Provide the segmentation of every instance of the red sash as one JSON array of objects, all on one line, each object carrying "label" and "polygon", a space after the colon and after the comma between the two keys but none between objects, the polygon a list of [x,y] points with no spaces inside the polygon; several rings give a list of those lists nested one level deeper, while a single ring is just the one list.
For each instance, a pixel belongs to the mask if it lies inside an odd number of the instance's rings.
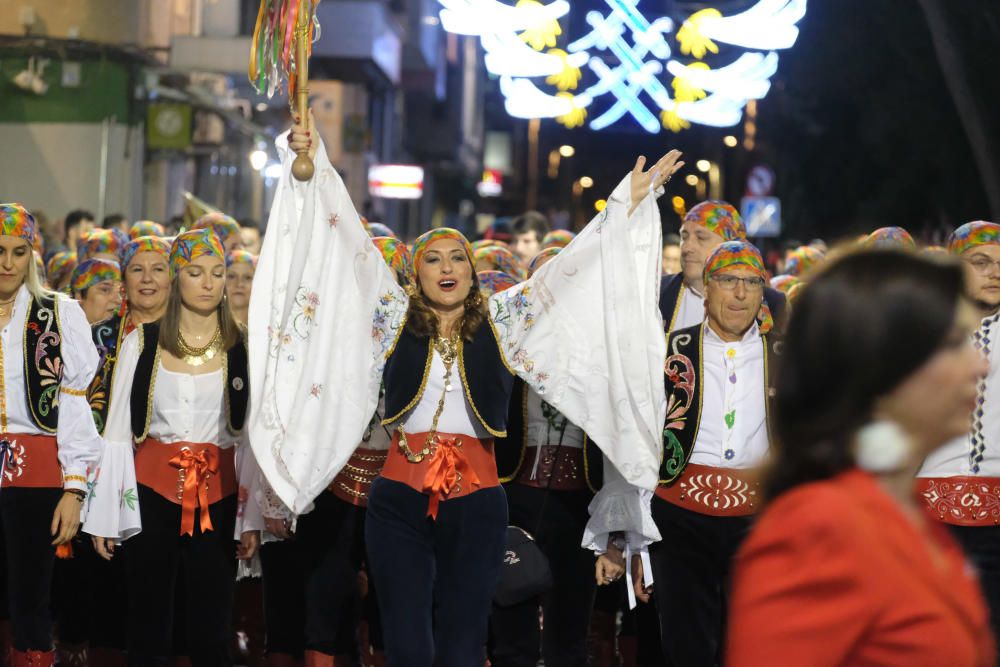
[{"label": "red sash", "polygon": [[58,459],[58,449],[56,437],[51,435],[0,434],[0,469],[2,473],[1,487],[48,488],[63,488],[63,472]]},{"label": "red sash", "polygon": [[[418,463],[409,462],[398,446],[399,436],[397,431],[393,436],[388,456],[382,471],[382,477],[406,484],[417,491],[429,495],[427,517],[436,518],[439,502],[467,495],[480,489],[499,486],[499,481],[492,439],[480,440],[467,435],[439,433],[433,454],[427,455]],[[423,449],[428,433],[407,434],[408,447],[411,451],[418,452]]]},{"label": "red sash", "polygon": [[181,535],[193,535],[195,522],[195,509],[200,508],[200,525],[202,533],[213,529],[208,509],[210,505],[237,492],[235,467],[234,448],[222,449],[213,444],[182,442],[166,444],[148,437],[138,448],[135,458],[135,466],[137,482],[152,489],[164,498],[182,506]]},{"label": "red sash", "polygon": [[661,499],[683,508],[705,515],[724,517],[748,516],[755,513],[759,504],[759,482],[756,470],[720,468],[689,463],[675,482],[668,486],[662,485],[657,488],[656,495]]}]

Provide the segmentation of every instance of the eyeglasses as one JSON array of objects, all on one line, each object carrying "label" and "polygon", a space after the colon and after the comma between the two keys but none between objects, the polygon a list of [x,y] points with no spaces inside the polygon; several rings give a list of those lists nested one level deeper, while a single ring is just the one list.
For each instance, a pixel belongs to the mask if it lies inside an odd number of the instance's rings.
[{"label": "eyeglasses", "polygon": [[744,287],[749,291],[759,291],[763,290],[765,283],[764,279],[759,277],[751,277],[745,278],[729,275],[720,275],[711,277],[711,280],[719,285],[722,290],[729,291],[735,291],[738,284],[743,283]]},{"label": "eyeglasses", "polygon": [[964,260],[972,266],[976,273],[984,275],[990,273],[992,268],[995,267],[1000,271],[1000,260],[992,260],[986,257],[981,256],[973,259]]}]

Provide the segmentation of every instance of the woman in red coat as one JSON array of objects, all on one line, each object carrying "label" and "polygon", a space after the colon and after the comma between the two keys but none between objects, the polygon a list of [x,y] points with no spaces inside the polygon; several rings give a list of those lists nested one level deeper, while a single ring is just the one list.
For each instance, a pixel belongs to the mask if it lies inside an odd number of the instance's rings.
[{"label": "woman in red coat", "polygon": [[933,262],[897,250],[875,250],[849,255],[830,265],[804,290],[792,317],[778,371],[774,460],[763,481],[769,502],[735,563],[726,663],[731,667],[785,666],[987,667],[994,664],[995,651],[976,575],[946,531],[922,512],[914,494],[913,477],[924,457],[947,441],[967,431],[978,377],[986,372],[986,363],[968,341],[977,322],[957,263]]}]

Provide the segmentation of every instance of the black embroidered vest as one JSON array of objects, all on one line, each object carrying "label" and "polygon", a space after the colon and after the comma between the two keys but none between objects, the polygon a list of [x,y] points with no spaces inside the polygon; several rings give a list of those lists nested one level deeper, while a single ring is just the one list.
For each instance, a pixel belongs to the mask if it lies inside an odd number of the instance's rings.
[{"label": "black embroidered vest", "polygon": [[32,420],[38,428],[47,433],[55,433],[58,425],[58,402],[63,369],[61,354],[62,335],[59,324],[57,299],[47,298],[39,299],[30,297],[24,332],[24,373],[27,404]]},{"label": "black embroidered vest", "polygon": [[[518,476],[523,465],[527,446],[527,404],[529,393],[529,386],[522,380],[516,377],[509,405],[507,421],[507,437],[497,439],[495,449],[499,478],[502,483],[510,482]],[[584,432],[584,470],[586,483],[591,491],[596,493],[603,486],[603,455],[599,447]]]},{"label": "black embroidered vest", "polygon": [[[513,385],[514,375],[508,368],[492,326],[487,321],[475,333],[471,342],[463,340],[460,344],[457,366],[465,395],[481,425],[494,437],[504,437],[506,433],[507,410]],[[400,333],[386,363],[383,376],[385,391],[386,417],[383,421],[384,426],[393,423],[418,404],[424,392],[430,370],[433,351],[430,338],[415,335],[407,326]]]},{"label": "black embroidered vest", "polygon": [[[705,323],[672,332],[667,337],[667,357],[665,365],[665,385],[668,402],[667,416],[663,434],[663,454],[660,472],[660,484],[669,485],[676,481],[688,463],[698,435],[703,404],[703,383],[704,373],[702,352]],[[760,337],[764,349],[764,372],[766,420],[770,432],[771,406],[774,392],[772,367],[780,350],[780,341],[775,337],[765,335]]]},{"label": "black embroidered vest", "polygon": [[[134,377],[131,395],[131,420],[133,435],[137,444],[147,438],[151,421],[155,378],[160,362],[161,349],[158,345],[159,323],[148,323],[141,326],[141,350]],[[239,434],[244,427],[249,401],[248,370],[248,358],[245,340],[241,337],[240,341],[227,351],[223,364],[224,396],[228,430],[233,434]]]},{"label": "black embroidered vest", "polygon": [[116,315],[110,319],[93,326],[92,331],[93,340],[100,356],[100,361],[97,374],[88,389],[87,396],[98,433],[103,435],[106,423],[110,403],[109,399],[113,381],[113,374],[121,344],[125,334],[125,318],[120,315]]}]

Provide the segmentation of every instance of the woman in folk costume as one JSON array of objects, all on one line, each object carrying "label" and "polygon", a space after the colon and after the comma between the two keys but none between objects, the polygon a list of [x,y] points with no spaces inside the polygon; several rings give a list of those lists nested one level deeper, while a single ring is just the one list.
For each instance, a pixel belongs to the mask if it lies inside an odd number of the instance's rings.
[{"label": "woman in folk costume", "polygon": [[258,257],[244,250],[235,250],[227,254],[226,260],[227,272],[226,296],[235,319],[243,326],[247,325],[250,295]]},{"label": "woman in folk costume", "polygon": [[[455,230],[435,229],[419,238],[413,250],[417,287],[404,292],[371,245],[340,179],[321,149],[316,154],[316,176],[304,184],[290,182],[291,155],[280,136],[284,172],[269,225],[280,232],[267,236],[251,304],[251,320],[270,324],[251,333],[251,358],[264,362],[253,369],[254,410],[250,437],[261,466],[278,496],[299,513],[343,466],[375,412],[380,384],[384,381],[387,419],[394,438],[382,475],[371,485],[366,522],[367,552],[378,590],[389,665],[411,667],[483,664],[487,618],[505,547],[506,505],[493,454],[493,437],[505,435],[506,415],[515,372],[572,422],[584,428],[635,484],[652,489],[656,482],[657,448],[665,406],[660,371],[665,352],[662,330],[656,316],[660,225],[653,193],[680,167],[673,151],[645,173],[642,158],[609,198],[609,205],[571,246],[524,283],[484,300],[478,292],[469,242]],[[292,148],[307,148],[308,135],[294,132]]]},{"label": "woman in folk costume", "polygon": [[60,293],[64,292],[69,288],[73,271],[76,268],[77,260],[75,252],[63,251],[55,253],[49,260],[47,266],[47,276],[48,282],[52,290]]},{"label": "woman in folk costume", "polygon": [[129,605],[129,664],[165,665],[171,650],[178,569],[183,568],[187,648],[194,665],[228,665],[235,558],[249,559],[256,551],[263,522],[253,498],[258,471],[242,431],[248,406],[247,357],[243,336],[224,299],[225,271],[224,252],[217,236],[208,229],[179,234],[171,248],[170,265],[173,278],[166,310],[159,322],[146,323],[124,339],[114,371],[105,430],[105,452],[95,476],[86,528],[102,558],[111,559],[117,542],[132,537],[124,552]]},{"label": "woman in folk costume", "polygon": [[[497,442],[497,467],[508,499],[509,523],[531,534],[551,565],[554,586],[542,595],[494,606],[491,618],[493,645],[492,664],[501,667],[535,666],[541,658],[547,667],[587,665],[587,641],[595,590],[593,554],[580,546],[588,519],[588,507],[595,489],[599,488],[603,462],[600,450],[579,427],[572,423],[522,380],[515,380],[507,421],[507,437]],[[528,263],[531,276],[560,253],[560,247],[550,247],[537,255]],[[539,607],[545,620],[543,628],[539,622]]]},{"label": "woman in folk costume", "polygon": [[[358,623],[362,615],[366,616],[370,627],[379,625],[377,603],[359,598],[358,575],[364,560],[363,521],[372,482],[382,470],[390,444],[389,431],[380,424],[384,411],[384,396],[380,393],[379,405],[354,453],[327,488],[314,500],[312,508],[297,517],[266,487],[262,505],[267,531],[261,551],[267,631],[267,656],[270,667],[291,666],[302,655],[307,667],[333,666],[342,660],[349,664],[358,642]],[[393,237],[373,237],[372,241],[395,276],[399,285],[405,288],[413,284],[412,260],[405,244]],[[381,643],[373,636],[375,655],[384,661]],[[367,597],[375,596],[370,577]]]},{"label": "woman in folk costume", "polygon": [[[125,596],[125,570],[120,558],[108,563],[98,558],[88,540],[86,544],[76,541],[74,559],[56,563],[56,604],[59,645],[57,649],[60,661],[82,666],[88,664],[107,666],[124,663],[125,632],[127,616],[120,602]],[[108,399],[121,345],[126,336],[142,324],[159,320],[165,310],[170,288],[169,243],[157,237],[145,236],[128,242],[123,248],[121,286],[114,285],[115,303],[124,303],[122,308],[115,307],[109,319],[106,312],[92,328],[93,340],[100,356],[99,371],[89,386],[87,396],[98,431],[103,435],[108,415]],[[108,283],[99,282],[99,275],[90,278],[91,284],[83,295],[84,310],[93,309],[94,299],[107,299],[107,293],[94,294]],[[91,259],[80,265],[94,263],[118,265],[107,260]],[[85,284],[74,282],[75,291]]]},{"label": "woman in folk costume", "polygon": [[0,204],[0,391],[0,542],[5,560],[5,588],[12,638],[11,663],[17,667],[53,664],[50,600],[56,547],[66,544],[77,534],[87,487],[87,469],[101,457],[101,444],[86,401],[86,388],[97,369],[98,355],[90,339],[90,328],[78,303],[41,288],[31,248],[38,231],[33,218],[20,204]]},{"label": "woman in folk costume", "polygon": [[121,270],[118,261],[96,258],[92,258],[82,262],[74,269],[71,282],[72,294],[79,303],[91,326],[110,319],[117,313],[122,303],[121,292]]},{"label": "woman in folk costume", "polygon": [[239,223],[231,217],[221,212],[213,212],[200,217],[193,226],[192,230],[210,229],[217,235],[227,254],[240,247],[241,241]]}]

